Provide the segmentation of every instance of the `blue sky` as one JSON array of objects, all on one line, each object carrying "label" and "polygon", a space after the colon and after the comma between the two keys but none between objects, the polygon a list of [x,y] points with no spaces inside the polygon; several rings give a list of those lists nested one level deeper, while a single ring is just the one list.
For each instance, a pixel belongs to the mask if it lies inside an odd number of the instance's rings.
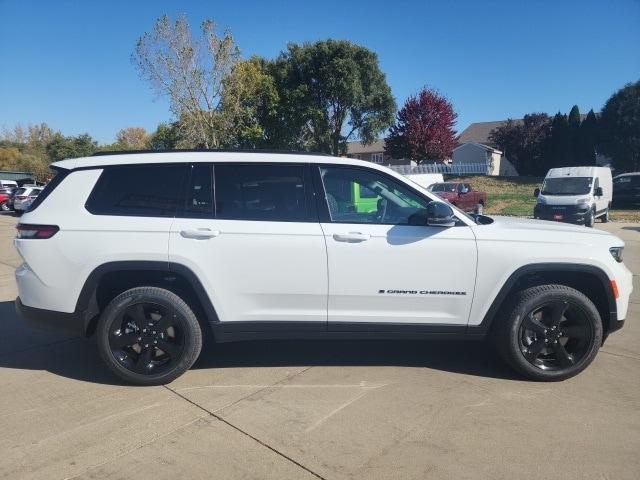
[{"label": "blue sky", "polygon": [[515,118],[532,111],[567,111],[576,103],[584,113],[591,107],[598,111],[611,94],[626,83],[640,79],[640,0],[562,1],[392,1],[222,1],[117,0],[71,1],[0,0],[0,127],[44,121],[68,135],[87,132],[103,143],[112,142],[118,129],[128,126],[142,126],[152,131],[159,122],[172,119],[165,99],[156,99],[147,84],[139,78],[129,58],[139,35],[151,29],[155,19],[163,14],[174,16],[185,11],[194,27],[207,17],[232,30],[245,58],[254,54],[273,58],[289,43],[331,38],[348,39],[376,51],[398,104],[424,85],[433,86],[449,97],[458,113],[459,131],[472,122]]}]

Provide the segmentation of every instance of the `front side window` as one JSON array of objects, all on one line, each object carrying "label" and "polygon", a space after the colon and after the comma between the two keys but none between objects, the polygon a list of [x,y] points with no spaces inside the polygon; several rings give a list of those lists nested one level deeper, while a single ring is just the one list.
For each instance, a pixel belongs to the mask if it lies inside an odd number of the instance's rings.
[{"label": "front side window", "polygon": [[321,167],[320,171],[331,222],[404,225],[420,223],[416,216],[424,212],[429,201],[415,193],[411,189],[388,177],[369,170],[338,167]]},{"label": "front side window", "polygon": [[301,165],[255,164],[230,164],[216,164],[214,168],[216,217],[222,219],[272,221],[294,221],[302,222],[310,220],[306,199],[304,175],[305,167]]},{"label": "front side window", "polygon": [[146,164],[106,167],[102,173],[87,202],[86,207],[89,212],[99,215],[174,217],[183,197],[183,181],[186,170],[186,165],[178,164]]}]

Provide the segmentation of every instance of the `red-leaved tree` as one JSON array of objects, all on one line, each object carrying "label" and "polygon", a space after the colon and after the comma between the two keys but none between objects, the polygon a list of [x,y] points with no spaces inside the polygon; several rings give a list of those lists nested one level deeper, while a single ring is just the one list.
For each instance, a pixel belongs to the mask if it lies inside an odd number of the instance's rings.
[{"label": "red-leaved tree", "polygon": [[453,128],[457,117],[450,102],[433,89],[423,88],[417,95],[409,97],[403,107],[397,114],[396,123],[390,129],[390,133],[385,142],[385,153],[394,158],[407,158],[419,163],[426,161],[443,160],[451,157],[456,144],[456,132]]}]

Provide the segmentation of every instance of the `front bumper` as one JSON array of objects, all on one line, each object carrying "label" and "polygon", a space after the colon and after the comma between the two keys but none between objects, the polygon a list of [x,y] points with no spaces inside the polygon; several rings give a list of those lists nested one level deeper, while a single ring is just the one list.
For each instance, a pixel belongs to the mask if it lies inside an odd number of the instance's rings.
[{"label": "front bumper", "polygon": [[22,302],[19,296],[15,301],[15,307],[18,314],[28,325],[38,328],[52,329],[75,336],[84,336],[84,323],[81,315],[74,313],[67,313],[54,311],[25,306]]},{"label": "front bumper", "polygon": [[584,224],[591,211],[591,206],[587,204],[575,205],[552,205],[536,204],[534,208],[534,217],[544,220],[558,221],[570,223]]}]

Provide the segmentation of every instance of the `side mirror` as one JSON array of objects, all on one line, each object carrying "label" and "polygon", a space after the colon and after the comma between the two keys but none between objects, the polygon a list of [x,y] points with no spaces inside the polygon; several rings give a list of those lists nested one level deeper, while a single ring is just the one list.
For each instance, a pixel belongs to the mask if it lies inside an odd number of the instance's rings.
[{"label": "side mirror", "polygon": [[540,188],[536,188],[534,191],[533,195],[537,198],[540,194]]},{"label": "side mirror", "polygon": [[443,202],[435,201],[430,201],[427,206],[427,217],[426,222],[428,226],[451,227],[456,226],[456,218],[453,210],[450,205]]},{"label": "side mirror", "polygon": [[594,195],[599,197],[603,196],[603,191],[602,187],[597,187],[594,192]]}]

